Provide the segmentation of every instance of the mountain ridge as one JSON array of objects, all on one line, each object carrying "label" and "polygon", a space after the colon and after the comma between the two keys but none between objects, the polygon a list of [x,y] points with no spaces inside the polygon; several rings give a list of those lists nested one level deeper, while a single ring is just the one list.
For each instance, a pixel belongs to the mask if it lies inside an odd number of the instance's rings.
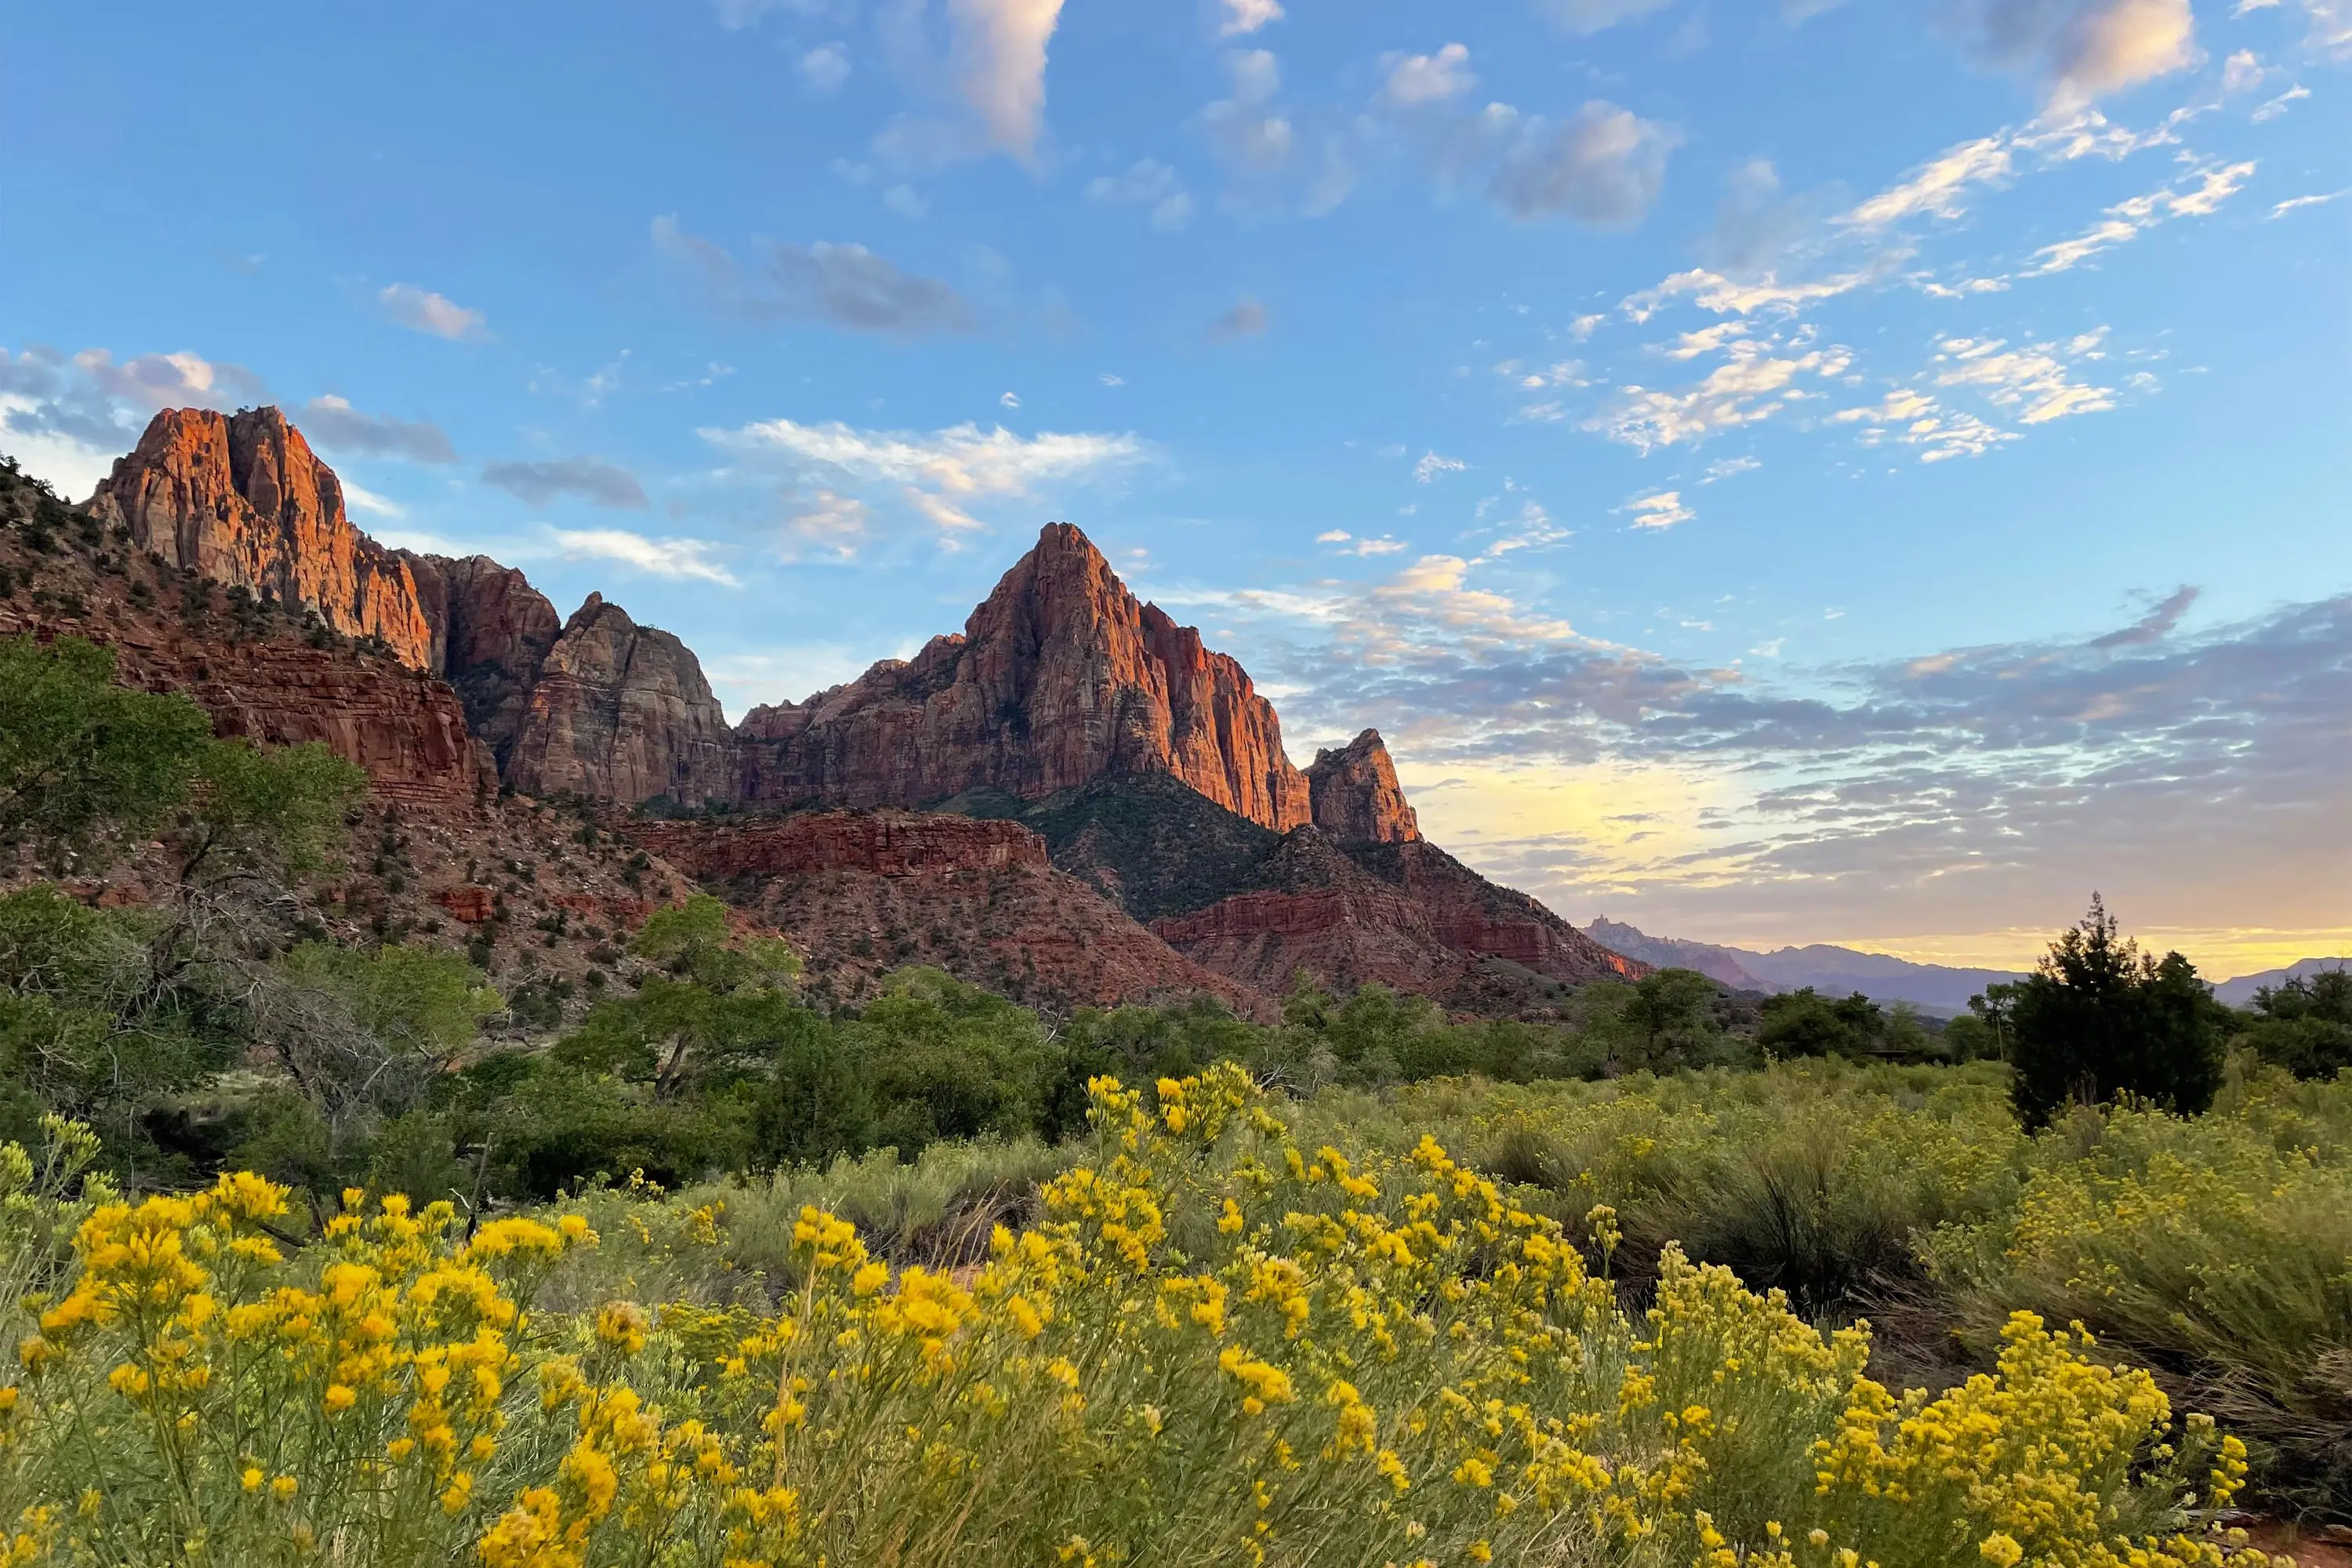
[{"label": "mountain ridge", "polygon": [[1737,990],[1779,993],[1811,987],[1825,992],[1859,992],[1880,1003],[1907,1002],[1927,1011],[1948,1015],[1965,1010],[1969,998],[1989,984],[2022,979],[2022,972],[1926,964],[1832,944],[1815,943],[1765,952],[1679,939],[1656,937],[1601,915],[1582,930],[1606,948],[1654,964],[1695,969]]}]

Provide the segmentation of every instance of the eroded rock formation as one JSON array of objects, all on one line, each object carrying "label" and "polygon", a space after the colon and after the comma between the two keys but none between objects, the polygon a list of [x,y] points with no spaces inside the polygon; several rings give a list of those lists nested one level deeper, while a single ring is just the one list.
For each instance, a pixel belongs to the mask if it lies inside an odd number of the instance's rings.
[{"label": "eroded rock formation", "polygon": [[672,633],[637,626],[625,612],[593,593],[568,622],[545,656],[505,770],[506,781],[527,795],[569,794],[630,806],[660,796],[683,805],[697,805],[731,795],[730,734],[696,658]]},{"label": "eroded rock formation", "polygon": [[432,636],[406,563],[354,528],[346,516],[341,482],[274,405],[226,416],[210,409],[166,409],[154,416],[133,452],[117,461],[88,505],[94,516],[127,526],[135,547],[161,554],[167,563],[318,614],[327,626],[348,636],[381,637],[404,664],[430,669]]},{"label": "eroded rock formation", "polygon": [[1420,839],[1417,816],[1406,799],[1381,736],[1376,729],[1365,729],[1345,748],[1320,751],[1306,773],[1310,785],[1314,826],[1341,842],[1403,842]]},{"label": "eroded rock formation", "polygon": [[463,702],[469,727],[488,746],[502,771],[510,760],[546,658],[563,628],[553,605],[530,584],[522,573],[482,555],[456,559],[399,552],[411,572],[431,634],[430,666],[452,685]]},{"label": "eroded rock formation", "polygon": [[1055,522],[971,616],[962,635],[936,637],[912,660],[880,662],[857,680],[799,703],[754,709],[741,727],[741,798],[748,803],[920,805],[982,788],[1033,801],[1108,776],[1169,773],[1227,810],[1279,830],[1307,823],[1312,812],[1307,780],[1283,754],[1277,717],[1234,659],[1204,649],[1197,631],[1136,600],[1079,530]]}]

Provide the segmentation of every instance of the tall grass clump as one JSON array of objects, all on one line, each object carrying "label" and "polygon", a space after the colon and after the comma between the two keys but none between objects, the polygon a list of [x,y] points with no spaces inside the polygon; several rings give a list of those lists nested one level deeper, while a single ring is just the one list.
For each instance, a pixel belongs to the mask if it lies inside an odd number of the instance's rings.
[{"label": "tall grass clump", "polygon": [[1773,1294],[1666,1250],[1649,1311],[1630,1318],[1563,1230],[1424,1137],[1403,1148],[1301,1137],[1226,1065],[1139,1093],[1097,1079],[1078,1163],[1042,1184],[1036,1224],[993,1228],[982,1261],[946,1270],[880,1259],[853,1223],[812,1203],[797,1213],[776,1294],[717,1291],[663,1302],[593,1289],[652,1272],[667,1251],[724,1248],[725,1209],[622,1193],[466,1228],[451,1207],[352,1194],[313,1244],[285,1242],[286,1192],[249,1174],[135,1204],[78,1174],[89,1141],[59,1122],[42,1158],[0,1149],[0,1240],[21,1373],[0,1394],[0,1521],[9,1563],[591,1565],[942,1563],[1444,1565],[1465,1563],[1803,1568],[2262,1564],[2209,1522],[2240,1482],[2243,1449],[2199,1416],[2181,1419],[2147,1373],[2110,1366],[2087,1336],[2021,1313],[2004,1324],[1997,1368],[1941,1396],[1894,1394],[1869,1376],[1867,1331],[1820,1332]]},{"label": "tall grass clump", "polygon": [[2035,1141],[2019,1201],[1969,1223],[1947,1225],[1922,1239],[1922,1255],[1936,1281],[1981,1341],[2017,1309],[2089,1326],[2111,1346],[2144,1362],[2264,1448],[2266,1479],[2300,1506],[2338,1519],[2352,1518],[2352,1074],[2324,1083],[2299,1083],[2273,1068],[2240,1079],[2210,1114],[2186,1119],[2147,1109],[2076,1110]]}]

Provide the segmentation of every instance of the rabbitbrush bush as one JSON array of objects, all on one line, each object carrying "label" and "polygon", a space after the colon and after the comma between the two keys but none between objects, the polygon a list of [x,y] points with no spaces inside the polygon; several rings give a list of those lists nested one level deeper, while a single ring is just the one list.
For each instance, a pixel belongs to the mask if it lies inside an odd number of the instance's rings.
[{"label": "rabbitbrush bush", "polygon": [[0,1149],[0,1260],[21,1371],[0,1396],[0,1548],[10,1563],[663,1564],[1598,1564],[1802,1568],[2260,1563],[2204,1522],[2238,1484],[2243,1450],[2193,1416],[2179,1424],[2146,1374],[2104,1365],[2087,1338],[2021,1314],[2008,1323],[1999,1370],[1937,1399],[1893,1394],[1867,1377],[1864,1331],[1823,1334],[1728,1273],[1665,1256],[1647,1317],[1629,1320],[1557,1223],[1526,1212],[1431,1140],[1391,1154],[1302,1145],[1230,1066],[1140,1093],[1097,1080],[1087,1159],[1045,1184],[1040,1225],[996,1233],[987,1263],[944,1273],[877,1260],[849,1222],[811,1205],[796,1220],[790,1271],[734,1301],[593,1299],[661,1251],[716,1247],[724,1215],[711,1206],[620,1202],[462,1226],[449,1208],[350,1195],[320,1239],[298,1249],[274,1236],[286,1194],[252,1175],[133,1204],[75,1175],[92,1152],[87,1135],[57,1122],[38,1160]]}]

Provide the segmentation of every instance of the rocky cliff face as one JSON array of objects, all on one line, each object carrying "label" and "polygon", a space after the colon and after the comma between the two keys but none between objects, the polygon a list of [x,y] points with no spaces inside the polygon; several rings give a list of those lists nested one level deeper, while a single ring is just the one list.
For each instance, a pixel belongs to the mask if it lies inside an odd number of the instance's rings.
[{"label": "rocky cliff face", "polygon": [[1312,810],[1307,781],[1282,752],[1278,720],[1235,660],[1204,649],[1198,634],[1133,597],[1098,551],[1073,526],[1055,523],[969,619],[963,635],[937,637],[911,661],[884,661],[856,681],[800,703],[755,709],[741,727],[740,798],[762,804],[923,805],[983,788],[1033,801],[1108,776],[1168,773],[1238,816],[1283,831],[1308,821]]},{"label": "rocky cliff face", "polygon": [[842,870],[889,877],[969,870],[993,871],[1021,865],[1043,869],[1051,864],[1045,841],[1034,832],[1015,823],[898,811],[805,813],[739,824],[658,821],[628,824],[622,831],[628,841],[700,879],[725,879],[744,876],[792,876]]},{"label": "rocky cliff face", "polygon": [[571,794],[627,805],[661,796],[688,805],[729,797],[731,792],[730,731],[697,660],[674,634],[636,625],[625,611],[593,593],[564,626],[541,664],[505,769],[506,781],[528,795]]},{"label": "rocky cliff face", "polygon": [[1416,815],[1407,801],[1380,732],[1367,728],[1345,748],[1320,751],[1306,773],[1310,787],[1314,825],[1340,842],[1403,842],[1420,839]]},{"label": "rocky cliff face", "polygon": [[481,555],[458,559],[398,552],[411,572],[431,634],[430,667],[445,678],[461,697],[469,728],[489,747],[502,773],[509,764],[546,658],[563,628],[553,605],[530,584],[522,573]]},{"label": "rocky cliff face", "polygon": [[265,406],[227,416],[208,409],[167,409],[155,415],[132,453],[118,460],[89,505],[93,515],[126,525],[137,548],[160,553],[168,563],[286,604],[313,609],[329,626],[346,635],[381,637],[404,664],[430,668],[432,636],[406,563],[353,527],[346,516],[341,483],[278,408]]}]

